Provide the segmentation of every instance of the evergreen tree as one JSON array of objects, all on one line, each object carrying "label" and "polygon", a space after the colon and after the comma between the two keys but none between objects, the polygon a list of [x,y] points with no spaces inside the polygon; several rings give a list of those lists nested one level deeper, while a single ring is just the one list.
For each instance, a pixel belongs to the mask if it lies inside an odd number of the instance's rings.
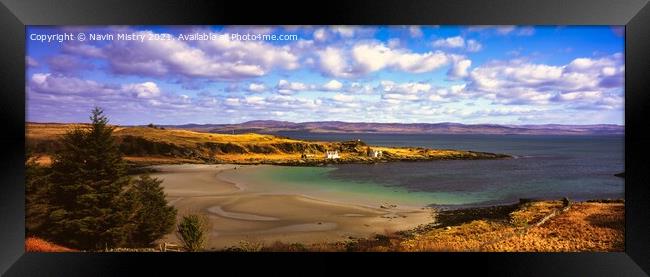
[{"label": "evergreen tree", "polygon": [[[114,127],[108,125],[108,119],[98,107],[92,110],[90,126],[77,127],[64,134],[60,142],[61,148],[54,156],[49,175],[45,174],[48,185],[45,189],[48,207],[47,211],[35,210],[34,214],[46,216],[43,224],[35,217],[34,223],[47,227],[42,236],[64,245],[80,249],[88,250],[129,246],[147,246],[171,231],[174,225],[176,211],[174,207],[168,205],[160,185],[162,181],[142,175],[139,180],[133,180],[127,173],[127,169],[118,145],[113,135]],[[35,199],[29,203],[40,203]],[[33,192],[37,186],[31,185]],[[30,178],[35,181],[44,179]]]},{"label": "evergreen tree", "polygon": [[48,192],[47,186],[48,182],[47,177],[47,172],[48,168],[39,165],[36,161],[39,157],[38,156],[34,156],[28,151],[26,152],[25,167],[25,183],[26,187],[25,194],[25,232],[27,236],[35,235],[39,235],[46,225],[47,217],[49,213]]},{"label": "evergreen tree", "polygon": [[156,240],[171,232],[175,223],[176,214],[176,210],[173,206],[168,206],[163,189],[160,185],[162,181],[156,178],[152,178],[148,175],[143,175],[135,182],[130,190],[137,203],[142,203],[136,207],[134,222],[134,228],[130,238],[130,243],[132,246],[143,247],[149,246]]},{"label": "evergreen tree", "polygon": [[92,123],[89,128],[78,127],[65,134],[62,139],[62,148],[55,156],[52,164],[51,189],[53,196],[51,197],[52,211],[49,218],[51,227],[50,233],[54,238],[73,247],[84,249],[98,249],[106,247],[113,247],[123,242],[126,236],[125,229],[131,212],[118,209],[126,205],[122,196],[124,187],[128,185],[130,180],[125,174],[126,168],[117,144],[112,134],[114,128],[108,125],[108,120],[101,109],[95,107],[90,118]]}]

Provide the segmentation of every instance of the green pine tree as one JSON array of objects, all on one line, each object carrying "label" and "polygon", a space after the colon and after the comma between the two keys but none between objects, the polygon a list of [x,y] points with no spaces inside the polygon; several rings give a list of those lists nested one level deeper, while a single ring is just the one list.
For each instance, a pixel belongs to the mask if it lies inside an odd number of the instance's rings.
[{"label": "green pine tree", "polygon": [[[126,246],[147,246],[172,230],[177,210],[167,204],[159,180],[144,176],[134,181],[127,173],[127,168],[118,144],[113,135],[114,127],[108,125],[108,119],[100,108],[94,108],[90,117],[92,123],[86,127],[77,127],[66,133],[60,141],[61,149],[54,156],[50,171],[46,179],[48,184],[46,190],[48,209],[45,223],[40,225],[48,226],[42,236],[61,244],[78,249],[93,250]],[[34,213],[42,215],[41,210]]]},{"label": "green pine tree", "polygon": [[39,165],[36,161],[39,157],[32,155],[33,154],[27,150],[25,162],[25,183],[26,187],[25,194],[25,232],[27,236],[38,235],[45,229],[46,224],[49,213],[48,184],[47,174],[48,168]]},{"label": "green pine tree", "polygon": [[163,188],[159,185],[163,182],[157,178],[152,178],[148,175],[142,175],[139,179],[134,182],[130,190],[133,196],[140,205],[137,206],[135,214],[133,230],[130,236],[130,245],[137,247],[144,247],[149,246],[158,239],[171,232],[175,223],[176,213],[176,209],[168,205],[164,195]]},{"label": "green pine tree", "polygon": [[122,243],[126,239],[125,228],[130,212],[118,209],[124,205],[122,196],[124,188],[129,184],[130,180],[126,175],[126,168],[117,144],[112,134],[114,128],[108,125],[108,120],[101,109],[96,108],[92,111],[90,128],[77,127],[64,135],[61,142],[62,148],[54,157],[52,165],[51,183],[53,196],[51,200],[52,210],[50,217],[51,234],[56,240],[81,249],[100,249],[106,247],[113,247]]}]

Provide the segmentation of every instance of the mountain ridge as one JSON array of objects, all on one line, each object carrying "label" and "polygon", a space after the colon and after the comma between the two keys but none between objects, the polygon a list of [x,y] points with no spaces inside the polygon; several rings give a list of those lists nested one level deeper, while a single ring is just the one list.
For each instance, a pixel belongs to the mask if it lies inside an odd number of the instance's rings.
[{"label": "mountain ridge", "polygon": [[527,124],[523,125],[505,124],[466,124],[450,122],[430,123],[385,123],[330,121],[315,121],[298,123],[287,121],[263,120],[254,120],[241,123],[231,124],[198,124],[164,125],[160,126],[207,132],[218,133],[234,133],[250,132],[273,133],[292,131],[319,133],[391,133],[414,134],[483,134],[526,135],[624,135],[624,126],[613,124],[565,125],[561,124]]}]

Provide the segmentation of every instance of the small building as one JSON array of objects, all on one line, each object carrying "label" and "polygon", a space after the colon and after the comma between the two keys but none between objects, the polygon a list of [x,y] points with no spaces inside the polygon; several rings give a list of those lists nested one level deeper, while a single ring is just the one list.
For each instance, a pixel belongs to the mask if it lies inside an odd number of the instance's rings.
[{"label": "small building", "polygon": [[372,149],[368,152],[368,156],[374,158],[378,158],[382,157],[383,153],[383,151],[381,150],[376,150]]},{"label": "small building", "polygon": [[315,157],[314,154],[309,153],[307,152],[303,152],[301,155],[301,159],[305,160],[308,159],[313,159]]},{"label": "small building", "polygon": [[326,154],[326,158],[329,159],[336,159],[340,158],[339,153],[339,151],[337,150],[333,151],[327,151]]}]

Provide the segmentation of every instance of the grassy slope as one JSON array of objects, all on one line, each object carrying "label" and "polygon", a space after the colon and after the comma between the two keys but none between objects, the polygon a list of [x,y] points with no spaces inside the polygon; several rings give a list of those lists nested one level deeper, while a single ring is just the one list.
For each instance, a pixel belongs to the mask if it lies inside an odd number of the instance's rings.
[{"label": "grassy slope", "polygon": [[[247,134],[222,134],[206,133],[175,129],[160,129],[144,127],[117,127],[115,133],[128,160],[135,163],[146,164],[189,162],[215,162],[249,164],[265,163],[270,164],[318,164],[326,162],[374,162],[404,160],[457,159],[479,159],[504,158],[508,156],[486,153],[451,150],[440,150],[419,148],[371,147],[384,152],[384,158],[374,159],[366,156],[366,147],[363,143],[327,142],[297,140],[278,136],[251,133]],[[27,144],[38,153],[50,154],[56,147],[56,140],[68,130],[74,127],[83,127],[88,125],[28,123],[26,127]],[[339,150],[341,158],[335,161],[325,159],[326,150]],[[311,154],[308,159],[300,159],[303,152]],[[43,161],[47,164],[47,154]]]},{"label": "grassy slope", "polygon": [[624,251],[624,203],[591,203],[585,202],[575,203],[567,210],[558,214],[537,227],[533,224],[553,211],[560,212],[563,204],[559,201],[545,201],[528,204],[513,212],[503,219],[475,220],[456,226],[445,228],[437,228],[401,242],[399,246],[401,250],[410,251],[487,251],[491,252],[516,251],[558,252],[587,251]]}]

